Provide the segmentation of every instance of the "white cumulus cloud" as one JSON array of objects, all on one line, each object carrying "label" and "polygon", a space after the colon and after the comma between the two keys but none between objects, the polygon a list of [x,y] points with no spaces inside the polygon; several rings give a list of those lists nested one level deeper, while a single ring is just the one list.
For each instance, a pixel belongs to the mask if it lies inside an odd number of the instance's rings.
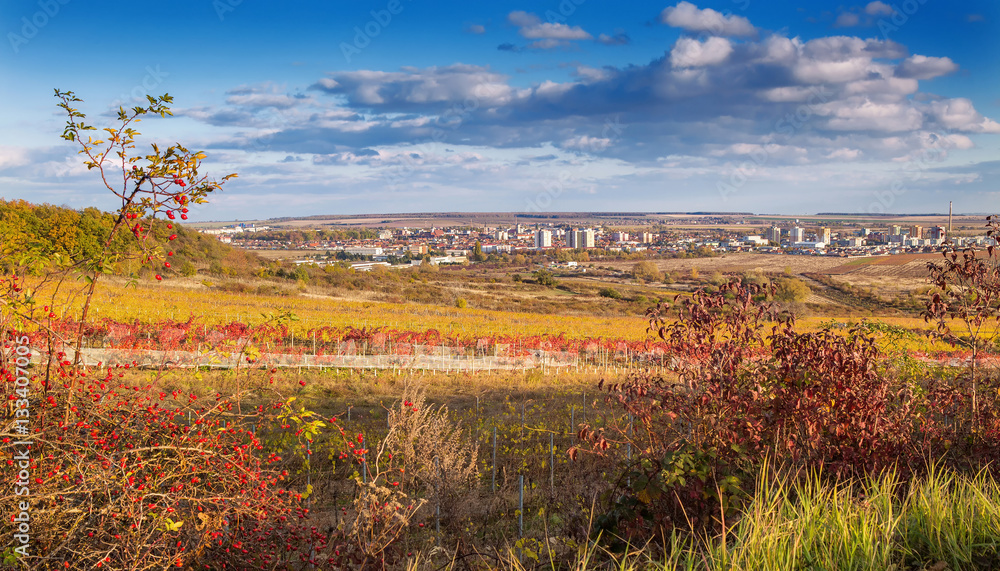
[{"label": "white cumulus cloud", "polygon": [[736,15],[726,15],[710,8],[700,9],[695,5],[686,1],[682,1],[675,6],[664,9],[661,13],[660,18],[661,22],[674,27],[696,32],[705,32],[717,36],[750,37],[757,35],[757,31],[747,18]]},{"label": "white cumulus cloud", "polygon": [[670,59],[672,66],[676,68],[709,66],[719,64],[725,61],[733,52],[732,44],[726,38],[716,37],[709,37],[703,42],[690,38],[679,38],[670,52]]}]

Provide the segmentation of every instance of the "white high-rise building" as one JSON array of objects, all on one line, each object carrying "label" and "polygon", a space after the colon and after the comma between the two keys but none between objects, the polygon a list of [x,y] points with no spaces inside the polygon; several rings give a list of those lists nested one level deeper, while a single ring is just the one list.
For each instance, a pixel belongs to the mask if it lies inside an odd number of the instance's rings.
[{"label": "white high-rise building", "polygon": [[767,231],[765,235],[769,242],[772,242],[776,244],[781,244],[781,229],[776,226],[771,226]]},{"label": "white high-rise building", "polygon": [[580,229],[567,232],[567,243],[568,247],[576,249],[591,248],[595,247],[595,232],[591,229]]},{"label": "white high-rise building", "polygon": [[789,242],[794,243],[801,242],[805,242],[805,232],[804,228],[798,227],[794,227],[789,230]]},{"label": "white high-rise building", "polygon": [[535,247],[540,249],[543,248],[548,248],[552,246],[552,234],[550,230],[538,230],[535,235]]}]

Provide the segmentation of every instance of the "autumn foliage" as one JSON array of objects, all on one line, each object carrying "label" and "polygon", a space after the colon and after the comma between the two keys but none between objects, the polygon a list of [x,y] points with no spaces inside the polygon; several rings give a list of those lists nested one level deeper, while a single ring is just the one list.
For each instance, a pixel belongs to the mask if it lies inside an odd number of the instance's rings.
[{"label": "autumn foliage", "polygon": [[[602,385],[608,399],[623,411],[618,424],[606,429],[581,428],[579,436],[585,443],[572,453],[587,451],[621,458],[624,468],[599,524],[608,536],[655,539],[674,529],[721,529],[734,520],[755,486],[763,462],[792,473],[818,472],[832,481],[848,481],[892,469],[905,476],[923,473],[930,462],[939,461],[961,470],[975,470],[988,465],[1000,449],[1000,421],[994,389],[977,410],[971,406],[974,393],[969,385],[930,374],[914,380],[897,375],[877,346],[875,336],[864,329],[797,333],[792,315],[778,312],[768,301],[768,287],[733,281],[715,292],[701,291],[672,305],[655,307],[649,311],[650,329],[669,345],[670,374],[636,374],[621,382]],[[987,380],[995,390],[996,379]]]}]

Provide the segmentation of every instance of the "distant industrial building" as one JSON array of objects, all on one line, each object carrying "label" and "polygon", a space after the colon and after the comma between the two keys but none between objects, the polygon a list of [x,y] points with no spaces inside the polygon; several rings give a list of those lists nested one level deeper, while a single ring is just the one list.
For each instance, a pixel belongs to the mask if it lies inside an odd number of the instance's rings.
[{"label": "distant industrial building", "polygon": [[800,241],[791,244],[792,247],[796,249],[821,250],[826,248],[827,244],[819,241],[814,242]]},{"label": "distant industrial building", "polygon": [[383,248],[379,247],[347,247],[342,250],[348,254],[366,256],[379,256],[383,254]]}]

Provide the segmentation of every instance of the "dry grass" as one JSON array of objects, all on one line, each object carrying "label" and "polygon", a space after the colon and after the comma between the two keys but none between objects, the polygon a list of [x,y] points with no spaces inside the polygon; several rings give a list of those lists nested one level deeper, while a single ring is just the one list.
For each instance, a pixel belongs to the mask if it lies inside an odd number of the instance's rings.
[{"label": "dry grass", "polygon": [[645,339],[646,320],[639,316],[610,315],[606,316],[544,314],[429,305],[412,303],[394,303],[375,301],[353,301],[318,295],[278,295],[219,292],[203,286],[176,287],[172,285],[139,283],[135,289],[124,289],[114,280],[101,280],[93,302],[92,319],[108,317],[119,321],[130,322],[136,319],[146,322],[166,320],[184,321],[191,317],[209,324],[219,324],[237,321],[258,323],[262,313],[292,312],[300,319],[291,324],[292,330],[303,338],[309,329],[325,326],[340,327],[388,327],[393,329],[422,331],[433,328],[445,334],[486,336],[497,335],[557,335],[562,333],[571,338],[604,337],[608,338]]}]

